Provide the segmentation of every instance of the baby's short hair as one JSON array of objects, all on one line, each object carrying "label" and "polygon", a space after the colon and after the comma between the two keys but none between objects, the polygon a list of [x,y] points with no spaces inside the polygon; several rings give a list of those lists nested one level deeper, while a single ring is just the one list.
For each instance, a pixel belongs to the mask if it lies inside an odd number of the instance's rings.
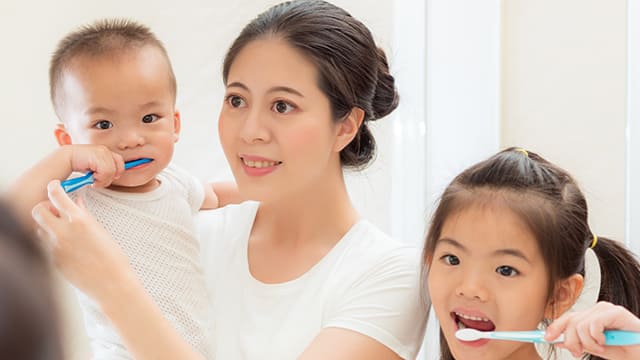
[{"label": "baby's short hair", "polygon": [[115,18],[113,19],[102,19],[83,26],[65,36],[58,44],[50,61],[49,74],[50,96],[55,110],[59,118],[58,107],[60,103],[59,94],[60,82],[64,73],[74,58],[81,56],[101,57],[114,56],[129,51],[138,49],[149,45],[158,48],[166,58],[169,69],[170,82],[174,96],[177,90],[175,76],[165,48],[162,43],[148,27],[129,19]]}]

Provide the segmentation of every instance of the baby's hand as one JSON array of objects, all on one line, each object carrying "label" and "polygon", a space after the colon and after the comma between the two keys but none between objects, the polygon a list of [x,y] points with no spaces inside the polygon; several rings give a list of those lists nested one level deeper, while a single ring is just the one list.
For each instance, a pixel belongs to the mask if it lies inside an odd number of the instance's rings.
[{"label": "baby's hand", "polygon": [[106,146],[100,145],[69,145],[70,153],[70,165],[72,170],[82,172],[93,171],[94,186],[99,187],[107,187],[116,179],[120,177],[124,171],[124,161],[121,155],[111,151]]},{"label": "baby's hand", "polygon": [[640,359],[640,346],[604,346],[605,340],[604,331],[609,329],[621,330],[640,331],[640,320],[627,309],[607,302],[600,302],[585,311],[566,313],[552,323],[547,329],[545,339],[550,341],[556,339],[560,334],[565,333],[565,341],[555,346],[569,350],[574,356],[578,357],[584,352],[608,359]]}]

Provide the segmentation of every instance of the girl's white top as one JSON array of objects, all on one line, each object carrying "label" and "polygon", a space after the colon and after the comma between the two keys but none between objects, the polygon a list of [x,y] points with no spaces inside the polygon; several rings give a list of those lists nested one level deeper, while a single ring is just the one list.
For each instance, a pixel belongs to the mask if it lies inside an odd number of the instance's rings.
[{"label": "girl's white top", "polygon": [[414,359],[422,340],[426,319],[426,312],[420,294],[420,250],[392,239],[365,220],[358,221],[331,250],[315,265],[300,277],[283,283],[267,284],[255,279],[250,272],[247,259],[248,239],[259,204],[254,201],[210,211],[201,212],[198,221],[202,230],[201,235],[206,276],[214,302],[213,312],[215,359],[295,359],[324,328],[333,327],[347,329],[366,335],[383,344],[405,359]]},{"label": "girl's white top", "polygon": [[[190,345],[204,356],[210,358],[210,330],[209,316],[210,304],[200,261],[200,245],[197,239],[194,219],[204,200],[203,186],[198,180],[172,165],[158,175],[160,186],[152,191],[145,193],[125,193],[102,189],[83,188],[73,193],[74,197],[82,197],[86,206],[96,218],[112,235],[125,252],[134,271],[163,314]],[[84,314],[86,329],[91,342],[94,359],[133,359],[115,330],[93,301],[78,291],[79,301]]]}]

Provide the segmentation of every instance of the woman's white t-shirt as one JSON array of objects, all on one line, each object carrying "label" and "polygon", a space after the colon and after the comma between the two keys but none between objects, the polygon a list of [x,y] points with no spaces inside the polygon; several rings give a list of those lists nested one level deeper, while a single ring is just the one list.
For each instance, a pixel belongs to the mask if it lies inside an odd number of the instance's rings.
[{"label": "woman's white t-shirt", "polygon": [[354,225],[324,258],[298,278],[283,283],[267,284],[256,280],[249,271],[247,253],[249,236],[259,204],[254,201],[210,211],[201,212],[199,217],[205,274],[213,298],[214,350],[216,359],[271,359],[284,360],[297,358],[319,333],[323,328],[332,327],[348,329],[368,336],[387,346],[404,359],[414,359],[421,344],[426,320],[425,304],[420,295],[420,252],[418,248],[406,245],[390,238],[367,221],[361,220]]}]

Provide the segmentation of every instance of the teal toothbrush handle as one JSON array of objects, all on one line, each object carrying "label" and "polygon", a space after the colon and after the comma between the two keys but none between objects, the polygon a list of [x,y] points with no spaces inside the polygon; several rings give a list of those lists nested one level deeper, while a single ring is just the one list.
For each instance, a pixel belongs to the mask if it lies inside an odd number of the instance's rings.
[{"label": "teal toothbrush handle", "polygon": [[[536,330],[532,331],[505,331],[489,332],[488,338],[500,340],[506,340],[527,342],[540,343],[545,343],[544,336],[545,335],[544,331]],[[623,346],[640,345],[640,332],[627,331],[621,330],[606,330],[604,333],[606,346]],[[560,343],[564,341],[564,335],[561,335],[559,338],[549,343]]]},{"label": "teal toothbrush handle", "polygon": [[605,345],[610,346],[621,346],[640,345],[640,332],[627,331],[619,330],[608,330],[604,332],[605,336]]},{"label": "teal toothbrush handle", "polygon": [[[61,182],[61,185],[66,193],[70,193],[86,185],[92,184],[95,180],[93,177],[93,172],[89,172],[82,176],[66,180]],[[139,165],[147,163],[152,161],[152,159],[146,158],[142,158],[137,160],[126,162],[124,168],[126,170]]]}]

